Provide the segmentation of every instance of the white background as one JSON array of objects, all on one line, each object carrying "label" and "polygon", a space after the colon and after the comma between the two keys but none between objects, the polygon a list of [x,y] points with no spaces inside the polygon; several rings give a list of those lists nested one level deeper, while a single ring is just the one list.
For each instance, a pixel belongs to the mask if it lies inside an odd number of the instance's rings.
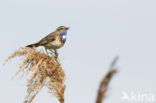
[{"label": "white background", "polygon": [[[13,81],[11,78],[17,70],[20,59],[14,59],[5,66],[1,65],[9,55],[18,48],[37,41],[51,32],[61,25],[69,26],[70,28],[65,46],[59,50],[60,59],[66,73],[66,84],[67,86],[65,94],[65,103],[94,103],[96,96],[99,83],[108,70],[109,64],[116,55],[120,56],[117,66],[119,70],[119,72],[113,79],[110,84],[105,103],[125,103],[122,99],[122,92],[125,91],[131,92],[132,91],[139,91],[143,93],[153,93],[156,97],[156,74],[156,13],[156,0],[76,0],[5,0],[0,0],[0,48],[1,46],[0,55],[0,103],[22,103],[26,92],[26,79],[21,79],[19,74]],[[56,98],[48,94],[46,88],[43,89],[32,103],[58,103]]]}]

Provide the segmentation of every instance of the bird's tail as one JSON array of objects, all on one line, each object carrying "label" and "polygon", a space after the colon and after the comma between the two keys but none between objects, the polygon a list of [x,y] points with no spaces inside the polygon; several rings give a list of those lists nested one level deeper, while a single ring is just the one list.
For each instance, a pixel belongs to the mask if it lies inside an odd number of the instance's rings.
[{"label": "bird's tail", "polygon": [[38,47],[39,46],[39,42],[38,42],[25,46],[28,47]]}]

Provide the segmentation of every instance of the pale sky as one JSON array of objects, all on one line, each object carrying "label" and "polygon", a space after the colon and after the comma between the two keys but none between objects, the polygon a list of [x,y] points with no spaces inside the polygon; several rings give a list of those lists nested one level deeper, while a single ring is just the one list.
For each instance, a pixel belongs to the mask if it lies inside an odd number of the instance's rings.
[{"label": "pale sky", "polygon": [[[0,99],[1,103],[22,103],[26,94],[26,82],[25,78],[19,79],[21,75],[18,75],[13,81],[11,78],[17,70],[18,64],[20,63],[19,59],[14,59],[7,63],[7,65],[3,66],[2,65],[6,58],[18,48],[37,41],[56,29],[57,27],[62,25],[70,27],[67,37],[67,41],[64,47],[59,50],[61,62],[66,73],[66,82],[67,88],[65,92],[65,103],[94,103],[96,98],[97,91],[100,81],[107,72],[108,70],[109,64],[116,55],[120,55],[120,58],[117,65],[119,72],[112,80],[109,86],[105,103],[145,103],[145,101],[141,102],[135,101],[131,102],[127,100],[122,100],[122,96],[124,91],[129,94],[135,90],[136,95],[141,94],[151,94],[155,96],[155,102],[156,100],[156,60],[156,4],[156,0],[76,0],[4,0],[0,0],[0,32],[1,38],[0,43],[1,49],[0,53],[1,57],[0,60],[1,63],[0,68]],[[32,103],[59,103],[56,98],[48,94],[48,90],[44,88],[35,99]]]}]

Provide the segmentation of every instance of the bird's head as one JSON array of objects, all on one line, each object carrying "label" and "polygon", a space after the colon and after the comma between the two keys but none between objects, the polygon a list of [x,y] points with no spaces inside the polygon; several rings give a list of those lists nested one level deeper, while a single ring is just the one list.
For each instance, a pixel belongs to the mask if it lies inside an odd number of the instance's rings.
[{"label": "bird's head", "polygon": [[69,30],[69,27],[61,26],[59,27],[55,30],[60,32],[60,39],[62,43],[65,43],[66,40],[67,30]]},{"label": "bird's head", "polygon": [[64,26],[60,26],[56,29],[59,31],[69,30],[69,27]]}]

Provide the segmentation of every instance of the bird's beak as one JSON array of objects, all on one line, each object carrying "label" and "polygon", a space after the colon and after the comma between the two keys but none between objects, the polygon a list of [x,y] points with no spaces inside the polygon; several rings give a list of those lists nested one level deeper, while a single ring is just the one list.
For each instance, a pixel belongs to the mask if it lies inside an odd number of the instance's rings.
[{"label": "bird's beak", "polygon": [[71,29],[69,28],[71,27],[67,27],[67,30]]}]

